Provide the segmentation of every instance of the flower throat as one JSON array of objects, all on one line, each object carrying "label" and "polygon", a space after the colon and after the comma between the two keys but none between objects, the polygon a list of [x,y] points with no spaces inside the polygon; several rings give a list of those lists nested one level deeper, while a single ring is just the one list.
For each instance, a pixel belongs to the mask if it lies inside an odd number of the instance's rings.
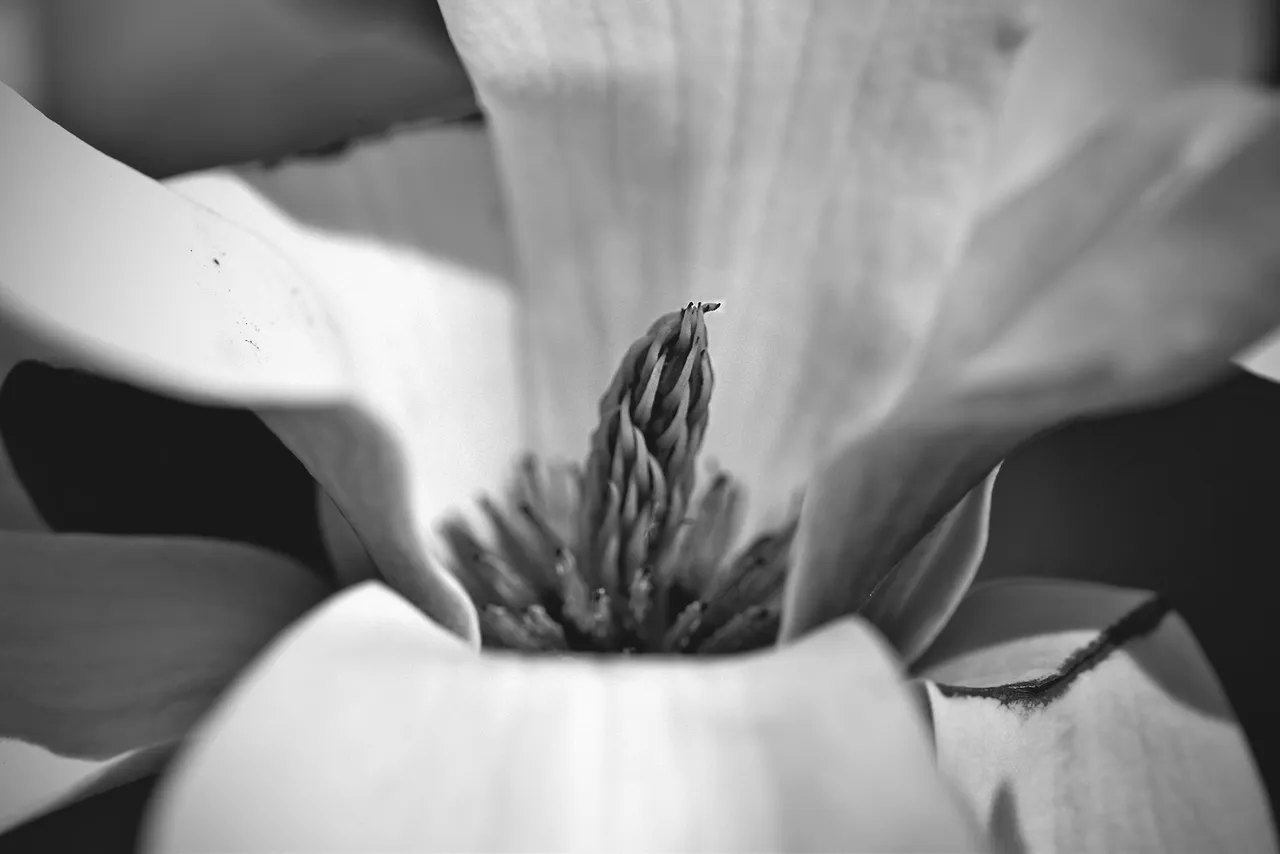
[{"label": "flower throat", "polygon": [[641,654],[723,654],[748,651],[772,644],[779,630],[781,601],[796,517],[729,557],[741,525],[745,490],[728,472],[714,472],[704,489],[696,489],[698,457],[707,427],[714,380],[705,318],[719,303],[693,303],[661,317],[627,351],[599,405],[599,417],[584,464],[544,462],[526,455],[502,505],[485,497],[480,504],[494,531],[485,542],[462,520],[449,520],[442,530],[452,556],[451,567],[478,608],[483,646],[531,652]]}]

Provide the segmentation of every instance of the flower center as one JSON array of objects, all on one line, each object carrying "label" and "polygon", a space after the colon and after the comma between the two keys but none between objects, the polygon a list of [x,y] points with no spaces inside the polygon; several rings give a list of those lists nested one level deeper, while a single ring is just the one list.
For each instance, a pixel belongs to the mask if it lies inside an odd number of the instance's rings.
[{"label": "flower center", "polygon": [[728,472],[713,471],[705,488],[697,489],[698,457],[707,426],[714,382],[705,318],[719,303],[694,303],[659,318],[628,350],[600,402],[600,417],[584,464],[546,462],[526,456],[503,503],[486,498],[481,503],[493,531],[483,538],[462,520],[449,520],[442,531],[452,553],[451,567],[479,610],[483,645],[529,652],[720,654],[743,652],[773,644],[779,630],[782,593],[798,515],[793,511],[784,525],[759,536],[737,555],[728,554],[740,530],[745,489]]}]

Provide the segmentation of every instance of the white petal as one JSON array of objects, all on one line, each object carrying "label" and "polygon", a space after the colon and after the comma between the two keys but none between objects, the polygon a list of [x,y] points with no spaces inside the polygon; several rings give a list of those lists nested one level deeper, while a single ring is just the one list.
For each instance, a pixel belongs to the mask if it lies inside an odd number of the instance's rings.
[{"label": "white petal", "polygon": [[20,738],[66,755],[101,759],[181,737],[234,676],[286,625],[320,601],[329,590],[311,572],[285,558],[251,547],[216,541],[17,533],[0,533],[0,736]]},{"label": "white petal", "polygon": [[318,521],[322,542],[334,569],[336,579],[342,587],[377,578],[377,570],[366,549],[337,506],[323,489],[318,489],[316,496]]},{"label": "white petal", "polygon": [[1024,48],[1008,95],[999,136],[999,154],[993,161],[995,196],[1002,196],[1039,176],[1098,126],[1175,90],[1213,80],[1253,80],[1271,61],[1271,0],[1218,0],[1212,4],[1193,0],[1041,0],[1035,16],[1034,34]]},{"label": "white petal", "polygon": [[206,726],[163,785],[147,838],[149,851],[547,851],[974,850],[977,840],[936,777],[921,718],[884,644],[863,624],[849,620],[786,650],[717,663],[474,656],[383,588],[367,586],[346,593],[290,632],[250,673]]},{"label": "white petal", "polygon": [[993,490],[999,467],[978,486],[969,492],[899,564],[875,590],[868,602],[858,613],[882,631],[901,657],[908,662],[915,660],[941,632],[967,592],[981,564],[986,548]]},{"label": "white petal", "polygon": [[1020,0],[852,0],[844,2],[580,3],[575,0],[496,5],[453,1],[441,6],[490,118],[530,301],[528,320],[531,440],[537,449],[572,458],[582,456],[600,396],[625,348],[659,315],[692,300],[724,300],[707,324],[718,378],[705,452],[746,482],[751,498],[747,527],[786,505],[832,442],[875,414],[901,382],[931,315],[942,279],[981,195],[981,178],[1014,53],[1004,34],[1019,27]]},{"label": "white petal", "polygon": [[946,305],[934,332],[916,396],[939,398],[924,404],[976,422],[1031,425],[1035,431],[1079,415],[1142,406],[1189,394],[1228,369],[1230,358],[1268,333],[1280,317],[1275,280],[1280,261],[1274,236],[1278,224],[1280,101],[1261,88],[1215,85],[1179,92],[1141,107],[1106,125],[1073,151],[1052,173],[984,219],[948,288]]},{"label": "white petal", "polygon": [[103,761],[76,759],[54,755],[37,746],[14,740],[0,739],[0,833],[49,808],[89,778],[111,764],[111,760]]},{"label": "white petal", "polygon": [[473,128],[437,128],[400,133],[325,161],[288,163],[276,169],[203,173],[169,181],[172,188],[262,235],[295,259],[326,304],[348,352],[355,378],[352,407],[319,411],[258,407],[259,414],[312,471],[339,507],[384,577],[437,620],[465,635],[475,637],[475,617],[460,587],[433,562],[434,526],[445,513],[470,511],[469,500],[482,489],[498,490],[523,444],[517,332],[519,304],[510,284],[509,248],[505,227],[497,215],[498,185],[483,131]]},{"label": "white petal", "polygon": [[[0,187],[0,330],[19,332],[41,358],[64,360],[178,397],[256,408],[310,469],[352,522],[379,569],[427,612],[465,636],[475,637],[475,615],[458,585],[430,561],[431,526],[443,511],[479,487],[499,483],[520,438],[514,297],[496,274],[446,259],[447,239],[437,254],[387,245],[376,238],[329,235],[295,223],[240,182],[216,176],[184,180],[178,187],[205,205],[189,201],[93,151],[4,89],[0,91]],[[440,136],[404,137],[347,163],[391,149],[409,156],[421,145],[430,171],[460,168],[457,174],[496,187],[485,150],[476,150],[474,133],[442,131]],[[485,221],[486,247],[506,251],[500,224]],[[438,221],[453,200],[429,193],[426,202]],[[208,208],[218,208],[261,233],[259,237]]]},{"label": "white petal", "polygon": [[[1276,851],[1276,839],[1266,795],[1245,738],[1205,657],[1181,619],[1170,613],[1068,683],[1064,691],[1045,704],[1005,704],[994,698],[950,695],[933,682],[928,685],[940,766],[989,822],[992,836],[1012,849],[1033,852]],[[1151,594],[1068,581],[1012,580],[976,587],[922,663],[921,675],[938,683],[985,687],[1044,677],[1126,615],[1151,598]]]},{"label": "white petal", "polygon": [[286,258],[257,238],[89,148],[44,117],[7,88],[0,86],[0,188],[0,305],[5,326],[36,337],[49,346],[121,378],[182,396],[212,401],[277,399],[303,405],[325,402],[341,396],[350,385],[341,343],[306,280]]},{"label": "white petal", "polygon": [[39,747],[15,740],[0,739],[0,833],[36,816],[77,800],[120,786],[156,771],[172,753],[172,744],[134,751],[106,760],[83,760],[54,755]]}]

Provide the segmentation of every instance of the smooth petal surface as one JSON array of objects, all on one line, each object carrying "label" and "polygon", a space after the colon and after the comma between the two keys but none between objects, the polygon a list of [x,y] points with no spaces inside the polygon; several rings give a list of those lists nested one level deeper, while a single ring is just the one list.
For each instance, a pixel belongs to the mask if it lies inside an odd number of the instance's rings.
[{"label": "smooth petal surface", "polygon": [[[1076,582],[1014,579],[975,588],[920,665],[931,702],[939,764],[988,824],[989,833],[1005,850],[1035,852],[1261,852],[1277,850],[1267,799],[1246,741],[1201,650],[1180,618],[1152,607],[1152,594]],[[993,696],[944,686],[990,687],[1022,682],[1022,691],[997,690]]]},{"label": "smooth petal surface", "polygon": [[948,290],[915,397],[938,396],[945,408],[975,422],[1026,423],[1038,429],[1087,413],[1135,407],[1190,393],[1228,368],[1230,358],[1265,335],[1280,319],[1280,299],[1274,286],[1280,259],[1273,237],[1280,225],[1280,101],[1263,90],[1219,85],[1180,92],[1144,106],[1098,130],[1052,173],[985,218]]},{"label": "smooth petal surface", "polygon": [[1105,410],[1136,407],[1193,391],[1228,368],[1233,355],[1280,319],[1280,255],[1272,238],[1279,227],[1280,102],[1259,91],[1221,86],[1180,93],[1112,122],[1089,138],[1058,168],[983,219],[947,289],[918,374],[885,421],[851,439],[820,468],[810,483],[797,540],[782,636],[791,637],[824,621],[860,608],[910,546],[1021,442],[1068,419]]},{"label": "smooth petal surface", "polygon": [[84,760],[54,755],[39,747],[15,740],[2,739],[0,743],[0,833],[36,816],[70,803],[128,783],[158,770],[172,754],[174,747],[169,744],[134,751],[106,760]]},{"label": "smooth petal surface", "polygon": [[10,90],[0,86],[0,189],[0,333],[25,333],[57,351],[129,381],[204,401],[279,399],[312,404],[340,397],[350,384],[339,338],[313,291],[296,267],[264,241],[89,148],[40,114]]},{"label": "smooth petal surface", "polygon": [[263,406],[256,411],[321,481],[384,577],[441,623],[468,637],[475,637],[475,616],[460,587],[432,559],[435,525],[445,513],[468,513],[470,501],[481,489],[498,490],[521,448],[522,425],[517,346],[518,301],[509,284],[509,254],[505,228],[496,213],[497,181],[483,131],[460,127],[408,132],[326,161],[289,163],[277,169],[195,174],[168,182],[178,192],[263,235],[303,267],[339,325],[356,377],[350,406],[310,410]]},{"label": "smooth petal surface", "polygon": [[[1265,78],[1272,62],[1274,9],[1269,0],[1220,0],[1211,4],[1194,0],[1047,0],[1036,17],[1035,36],[1027,45],[1011,88],[1001,131],[994,178],[1001,195],[1040,176],[1074,145],[1105,122],[1178,89],[1211,81],[1256,81]],[[1280,335],[1250,349],[1237,360],[1244,367],[1270,379],[1280,379]]]},{"label": "smooth petal surface", "polygon": [[923,653],[943,629],[966,594],[981,565],[986,546],[994,485],[999,469],[986,478],[981,485],[968,493],[893,570],[877,588],[858,614],[881,630],[902,659],[909,663]]},{"label": "smooth petal surface", "polygon": [[852,0],[840,3],[744,0],[710,3],[655,3],[643,0],[585,4],[574,0],[500,5],[451,0],[440,5],[489,118],[529,300],[527,320],[530,441],[538,451],[578,458],[615,362],[652,318],[692,300],[724,300],[708,324],[717,380],[705,453],[745,481],[750,493],[747,530],[788,503],[835,440],[875,415],[903,380],[975,206],[982,201],[982,175],[1022,28],[1023,3],[1013,0]]},{"label": "smooth petal surface", "polygon": [[435,4],[404,0],[289,0],[264,4],[251,0],[117,0],[108,7],[91,0],[37,0],[42,5],[40,102],[60,124],[105,152],[155,176],[259,159],[271,159],[348,140],[358,134],[381,133],[396,122],[465,113],[475,108],[470,85],[448,39]]},{"label": "smooth petal surface", "polygon": [[922,720],[884,644],[862,623],[848,621],[787,650],[717,664],[475,656],[377,584],[347,592],[294,629],[247,675],[173,770],[158,798],[146,849],[153,852],[244,851],[545,851],[976,850],[978,838],[936,776]]},{"label": "smooth petal surface", "polygon": [[377,569],[360,540],[332,499],[322,490],[317,490],[316,498],[318,522],[324,548],[334,568],[335,576],[340,585],[348,586],[377,577]]},{"label": "smooth petal surface", "polygon": [[996,199],[1039,177],[1099,126],[1176,90],[1213,81],[1250,81],[1265,76],[1272,61],[1272,24],[1274,11],[1270,0],[1219,0],[1213,3],[1192,0],[1038,0],[1033,18],[1034,36],[1024,45],[1017,72],[1009,89],[998,140],[999,155],[992,162]]},{"label": "smooth petal surface", "polygon": [[44,746],[59,754],[100,759],[181,737],[234,676],[285,626],[323,599],[330,590],[302,565],[259,549],[216,541],[15,533],[0,533],[0,733]]},{"label": "smooth petal surface", "polygon": [[[254,407],[314,474],[350,520],[380,571],[436,619],[464,636],[475,637],[475,615],[459,586],[430,560],[431,527],[470,490],[499,485],[519,447],[519,386],[515,379],[514,298],[493,273],[366,237],[341,238],[298,225],[239,181],[225,174],[196,176],[176,182],[177,194],[113,162],[68,135],[6,89],[0,92],[0,188],[0,335],[9,327],[40,346],[37,355],[78,364],[151,389],[198,401]],[[430,175],[458,167],[480,187],[494,180],[491,163],[474,138],[443,132],[382,145],[420,146]],[[438,219],[459,208],[447,197],[427,195]],[[502,247],[501,230],[488,220],[485,233]]]},{"label": "smooth petal surface", "polygon": [[111,764],[113,760],[101,761],[77,759],[53,755],[37,746],[10,739],[0,739],[0,833],[49,808]]}]

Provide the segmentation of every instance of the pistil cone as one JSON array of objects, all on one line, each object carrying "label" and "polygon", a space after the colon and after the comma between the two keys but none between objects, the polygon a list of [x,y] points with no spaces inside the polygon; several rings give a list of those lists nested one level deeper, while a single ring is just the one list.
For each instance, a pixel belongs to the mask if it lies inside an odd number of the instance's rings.
[{"label": "pistil cone", "polygon": [[491,529],[485,537],[457,518],[442,528],[452,553],[448,565],[464,586],[478,609],[484,645],[528,652],[631,654],[731,654],[767,646],[776,639],[795,516],[778,528],[762,533],[731,557],[740,527],[743,489],[728,472],[717,471],[695,495],[697,457],[706,433],[713,377],[704,315],[718,304],[692,304],[659,318],[627,352],[600,403],[600,416],[583,465],[525,458],[506,501],[482,500]]},{"label": "pistil cone", "polygon": [[[599,422],[592,436],[585,469],[578,535],[589,583],[605,590],[618,606],[650,602],[645,590],[665,587],[667,579],[653,579],[687,514],[695,482],[697,456],[707,428],[714,377],[709,351],[705,314],[719,307],[718,303],[691,303],[683,309],[662,316],[629,348],[599,404]],[[645,623],[645,614],[628,614],[626,622]]]}]

